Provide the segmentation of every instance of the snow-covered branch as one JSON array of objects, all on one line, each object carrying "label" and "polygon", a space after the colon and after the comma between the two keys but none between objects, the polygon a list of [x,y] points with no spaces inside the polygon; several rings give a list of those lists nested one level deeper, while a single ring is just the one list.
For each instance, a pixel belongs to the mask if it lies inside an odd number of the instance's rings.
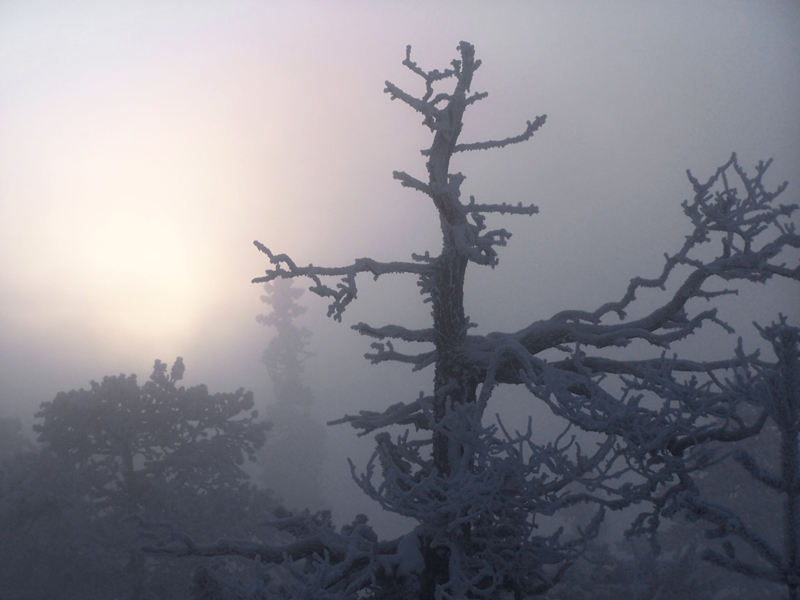
[{"label": "snow-covered branch", "polygon": [[[735,290],[708,290],[703,285],[715,279],[726,282],[743,281],[763,283],[775,275],[800,281],[800,263],[794,267],[786,267],[787,250],[800,247],[800,238],[789,218],[798,205],[773,206],[773,202],[786,187],[782,185],[774,192],[767,192],[761,180],[769,163],[759,163],[757,176],[751,180],[738,164],[735,155],[706,184],[700,185],[691,177],[696,193],[694,203],[684,202],[684,210],[695,226],[680,251],[667,259],[661,275],[655,279],[633,278],[621,301],[605,304],[593,312],[565,310],[546,320],[538,321],[515,333],[494,333],[484,336],[470,336],[471,354],[477,369],[484,373],[492,355],[498,355],[498,350],[511,345],[524,347],[531,356],[576,343],[595,348],[623,347],[635,340],[642,340],[659,350],[694,333],[705,323],[713,323],[730,332],[734,329],[720,318],[715,308],[689,315],[692,300],[710,300],[721,295],[736,294]],[[637,290],[644,288],[664,288],[669,277],[679,265],[691,267],[675,291],[659,306],[643,317],[627,321],[625,312],[636,299]],[[519,384],[519,354],[507,355],[507,364],[497,364],[494,376],[498,382]],[[719,238],[721,246],[718,257],[706,261],[692,257],[690,253],[698,245],[712,241],[712,234],[724,231]],[[728,169],[733,169],[748,194],[740,200],[736,189],[730,186],[725,176]],[[620,372],[620,365],[597,357],[591,365],[599,373],[607,366],[611,373]],[[605,323],[601,321],[610,313],[617,313],[623,323]],[[724,189],[712,197],[711,190],[714,184],[724,179]],[[695,370],[704,371],[705,367],[697,365]],[[687,370],[690,366],[684,362],[682,368]]]},{"label": "snow-covered branch", "polygon": [[[538,116],[519,136],[479,143],[459,143],[465,110],[486,94],[469,92],[479,62],[470,43],[459,43],[460,58],[444,71],[424,71],[407,54],[403,64],[425,82],[425,93],[417,98],[387,81],[385,92],[421,113],[434,138],[426,151],[425,179],[395,171],[399,183],[428,196],[437,210],[443,238],[440,255],[413,254],[413,262],[380,263],[366,258],[342,268],[303,267],[257,243],[274,267],[257,281],[304,276],[313,279],[313,292],[333,299],[328,313],[338,319],[356,295],[356,274],[413,273],[432,312],[432,327],[422,329],[358,324],[353,329],[377,340],[366,357],[374,363],[396,361],[421,369],[433,364],[433,392],[383,410],[364,410],[331,423],[349,423],[363,435],[377,430],[375,453],[361,474],[351,463],[352,475],[363,491],[385,509],[416,520],[418,526],[385,553],[381,546],[342,532],[293,573],[303,594],[324,598],[412,598],[424,600],[530,597],[551,588],[596,534],[607,510],[640,507],[628,533],[655,533],[663,516],[683,505],[694,491],[694,474],[725,457],[719,446],[759,434],[768,418],[784,418],[778,404],[759,404],[740,392],[743,374],[769,368],[754,354],[746,355],[740,346],[734,357],[702,362],[666,354],[672,345],[714,324],[731,334],[733,328],[710,302],[735,293],[740,282],[766,283],[775,276],[800,281],[800,263],[793,263],[800,240],[791,218],[798,205],[776,204],[786,185],[769,192],[764,181],[770,162],[758,164],[753,178],[739,165],[735,154],[703,184],[688,172],[695,196],[682,204],[691,228],[678,252],[666,255],[662,271],[653,278],[633,277],[620,299],[591,310],[563,310],[513,333],[469,334],[472,325],[464,308],[465,274],[469,265],[495,266],[511,232],[486,226],[488,213],[531,215],[537,212],[535,205],[481,204],[461,201],[465,175],[449,171],[456,152],[502,147],[528,140],[546,121]],[[496,387],[508,384],[525,387],[537,405],[546,407],[565,424],[558,434],[543,441],[535,438],[531,420],[523,431],[511,431],[501,422],[489,424],[484,413]],[[560,531],[543,536],[538,529],[543,520],[579,503],[595,506],[595,516],[571,538]],[[639,317],[627,318],[642,290],[663,290],[663,299]],[[737,458],[758,481],[777,483],[775,476],[741,453]],[[433,349],[416,354],[396,351],[392,342],[432,344]],[[628,350],[635,341],[638,353],[630,359],[607,357],[608,349]],[[321,282],[330,276],[342,278],[335,289]],[[297,541],[318,539],[308,532],[299,532]],[[445,91],[435,89],[445,81],[454,84]],[[414,426],[398,434],[389,428]],[[338,553],[348,539],[344,557]]]},{"label": "snow-covered branch", "polygon": [[520,203],[513,205],[505,203],[495,204],[476,204],[474,196],[470,196],[470,202],[464,207],[465,213],[489,213],[512,214],[532,215],[538,213],[538,207],[532,204],[528,205],[524,205]]},{"label": "snow-covered branch", "polygon": [[[542,115],[537,117],[533,122],[528,121],[525,131],[521,134],[500,140],[495,140],[462,144],[456,145],[452,151],[457,152],[479,150],[484,150],[496,148],[502,148],[506,146],[524,142],[531,138],[536,131],[546,122],[547,115]],[[423,150],[422,155],[428,155],[431,150]]]},{"label": "snow-covered branch", "polygon": [[407,404],[402,402],[392,405],[380,413],[374,411],[360,410],[358,416],[347,415],[337,420],[329,421],[328,425],[350,423],[354,428],[363,430],[357,435],[362,436],[375,430],[392,425],[414,425],[417,430],[430,428],[428,416],[423,408],[424,402],[429,406],[432,398],[421,395],[417,400]]},{"label": "snow-covered branch", "polygon": [[[320,267],[309,264],[305,267],[299,267],[285,254],[274,255],[266,246],[255,240],[254,245],[269,257],[274,268],[266,271],[266,275],[252,280],[253,283],[266,283],[279,278],[291,278],[305,276],[311,279],[315,284],[308,289],[322,297],[333,298],[327,313],[339,322],[345,309],[357,297],[356,274],[361,273],[370,273],[376,279],[385,274],[405,273],[423,275],[431,272],[431,268],[423,263],[394,262],[384,263],[368,258],[356,259],[352,265],[341,267]],[[335,289],[322,283],[321,277],[340,276],[341,278]]]},{"label": "snow-covered branch", "polygon": [[[790,599],[796,600],[800,594],[800,327],[788,325],[784,316],[779,321],[759,330],[763,338],[769,342],[777,359],[777,363],[750,362],[747,369],[740,369],[731,385],[732,394],[763,411],[780,433],[779,450],[780,472],[773,471],[751,454],[741,449],[734,452],[734,458],[756,482],[780,494],[783,499],[782,547],[781,551],[746,522],[747,518],[729,509],[701,498],[695,489],[684,492],[677,499],[673,512],[684,511],[691,520],[704,522],[715,526],[706,532],[707,538],[724,540],[721,545],[722,553],[709,547],[703,554],[705,559],[721,567],[756,578],[778,582],[787,586]],[[737,544],[752,549],[760,562],[737,556]]]},{"label": "snow-covered branch", "polygon": [[353,329],[363,335],[380,339],[391,338],[411,342],[434,342],[434,332],[431,328],[412,330],[396,325],[389,325],[376,328],[362,322],[352,326]]}]

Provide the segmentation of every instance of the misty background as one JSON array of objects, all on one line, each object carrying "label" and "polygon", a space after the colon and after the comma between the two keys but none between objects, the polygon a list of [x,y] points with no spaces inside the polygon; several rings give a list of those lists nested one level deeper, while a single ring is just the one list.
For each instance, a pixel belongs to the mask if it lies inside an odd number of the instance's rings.
[{"label": "misty background", "polygon": [[[463,142],[516,136],[535,116],[547,113],[547,123],[531,142],[499,151],[464,154],[454,166],[468,177],[461,189],[481,202],[534,202],[541,212],[530,218],[492,217],[488,223],[514,233],[495,270],[474,268],[468,275],[467,310],[480,332],[516,330],[565,308],[591,309],[622,296],[630,277],[660,274],[664,252],[676,252],[689,229],[679,203],[692,194],[685,169],[704,181],[736,151],[751,175],[758,160],[776,158],[766,180],[770,190],[789,179],[783,202],[797,202],[800,171],[800,6],[795,2],[439,2],[0,2],[0,7],[0,417],[19,416],[28,432],[39,403],[108,375],[135,373],[145,382],[156,358],[169,363],[181,355],[187,367],[183,385],[207,384],[212,391],[253,390],[259,410],[274,400],[261,354],[275,332],[256,323],[263,286],[250,284],[269,264],[251,243],[255,239],[303,264],[338,266],[361,256],[397,261],[440,246],[438,219],[427,199],[392,180],[392,171],[425,172],[419,150],[430,145],[421,117],[382,92],[387,79],[413,94],[423,94],[421,81],[401,65],[408,43],[415,61],[426,70],[448,66],[461,39],[471,42],[483,63],[472,86],[490,96],[467,112]],[[429,316],[412,277],[386,277],[374,283],[362,277],[359,297],[339,324],[325,317],[327,303],[307,292],[298,302],[310,310],[296,322],[314,332],[305,377],[316,398],[310,414],[319,424],[362,409],[379,410],[429,390],[433,372],[412,373],[397,364],[370,365],[362,358],[370,343],[348,328],[352,323],[426,325]],[[382,534],[400,531],[352,484],[346,458],[363,467],[374,443],[344,426],[326,428],[324,493],[339,524],[365,511]],[[718,303],[738,333],[716,332],[713,345],[688,349],[698,357],[729,356],[741,334],[752,349],[759,342],[750,322],[770,323],[782,311],[796,325],[800,312],[796,288],[777,281]],[[547,415],[511,390],[502,390],[496,403],[511,416],[530,410],[545,427]]]}]

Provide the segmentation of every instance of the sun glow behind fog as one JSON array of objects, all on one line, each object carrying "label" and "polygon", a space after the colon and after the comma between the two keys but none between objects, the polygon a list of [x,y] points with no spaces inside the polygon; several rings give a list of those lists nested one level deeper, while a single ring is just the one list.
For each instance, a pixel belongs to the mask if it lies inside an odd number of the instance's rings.
[{"label": "sun glow behind fog", "polygon": [[91,94],[102,94],[107,90],[95,89],[73,101],[71,106],[58,105],[37,117],[52,129],[41,135],[41,145],[31,141],[30,153],[35,155],[42,174],[34,200],[44,210],[19,214],[16,252],[31,250],[38,258],[33,269],[29,263],[17,276],[39,280],[43,271],[51,274],[48,280],[59,287],[59,303],[51,308],[62,311],[68,306],[81,313],[91,306],[90,327],[106,331],[107,345],[130,344],[130,337],[158,339],[188,333],[203,311],[203,302],[214,295],[205,281],[200,264],[209,262],[214,254],[201,244],[202,232],[214,229],[202,209],[213,202],[213,195],[223,193],[213,185],[231,178],[223,148],[197,138],[210,137],[215,132],[188,126],[186,119],[194,119],[194,115],[179,116],[170,104],[144,97],[131,99],[126,88],[95,103]]},{"label": "sun glow behind fog", "polygon": [[[0,236],[0,308],[8,336],[4,343],[12,359],[18,348],[46,340],[66,361],[87,362],[85,356],[116,357],[94,369],[141,371],[155,358],[182,354],[192,366],[196,347],[238,350],[236,338],[262,335],[253,318],[261,311],[260,288],[249,283],[268,263],[251,245],[255,238],[303,263],[324,254],[330,263],[345,262],[401,237],[416,222],[415,209],[391,201],[397,187],[391,176],[396,146],[385,141],[403,136],[408,126],[376,113],[396,113],[381,89],[387,66],[401,57],[405,40],[380,43],[379,27],[360,27],[356,18],[335,36],[348,42],[336,46],[341,68],[330,70],[321,41],[307,45],[293,34],[301,22],[311,40],[330,38],[333,12],[296,8],[288,18],[278,6],[251,5],[246,16],[212,2],[188,13],[176,4],[142,3],[122,6],[118,13],[91,2],[60,13],[18,9],[11,35],[0,36],[9,59],[0,64],[6,82],[0,100],[0,181],[4,198],[0,218],[15,225]],[[364,59],[360,35],[370,36],[374,55]],[[382,219],[393,224],[389,229],[373,226]],[[371,167],[364,169],[363,156],[370,156]]]},{"label": "sun glow behind fog", "polygon": [[[0,7],[0,92],[0,221],[7,224],[0,239],[0,312],[25,337],[58,321],[92,333],[102,348],[142,347],[135,364],[201,343],[214,348],[213,335],[252,334],[260,289],[248,283],[268,265],[250,244],[254,238],[302,263],[344,264],[361,255],[390,261],[437,248],[437,222],[424,198],[392,182],[391,171],[425,172],[419,149],[429,141],[418,116],[382,93],[385,78],[416,94],[421,82],[400,65],[407,42],[413,44],[413,58],[427,68],[448,64],[459,38],[473,41],[485,61],[475,91],[491,90],[488,100],[475,106],[464,134],[469,141],[514,134],[525,120],[547,111],[551,118],[533,143],[506,151],[464,156],[465,192],[482,201],[536,202],[542,214],[508,225],[516,234],[492,278],[507,274],[516,299],[548,295],[565,288],[554,309],[619,272],[618,288],[643,271],[606,262],[606,271],[585,265],[588,256],[617,254],[629,261],[632,247],[650,243],[653,229],[670,229],[657,209],[665,205],[680,218],[677,201],[685,191],[685,167],[704,175],[735,148],[757,159],[776,153],[780,165],[792,163],[777,139],[793,125],[770,129],[766,114],[786,115],[778,101],[795,87],[779,87],[766,98],[747,97],[744,91],[770,89],[763,65],[779,64],[787,49],[778,42],[752,57],[747,45],[719,40],[698,46],[674,40],[696,40],[703,18],[731,31],[738,13],[699,11],[700,21],[682,19],[687,7],[639,10],[538,7],[524,10],[453,10],[444,3],[429,9],[424,23],[416,5],[300,2],[249,3],[201,2],[191,4],[140,1],[135,3],[7,4]],[[477,321],[492,329],[523,326],[531,316],[527,306],[498,312],[477,292],[483,307],[473,307]],[[540,265],[541,273],[526,279],[512,274],[515,255],[527,272]],[[579,274],[570,277],[561,257],[569,257]],[[537,12],[536,35],[523,22]],[[775,26],[759,39],[780,40]],[[731,61],[709,58],[708,45]],[[751,83],[743,92],[737,84],[743,73]],[[603,230],[602,248],[588,239]],[[481,279],[475,292],[490,288]],[[575,282],[574,292],[558,282]],[[580,271],[595,273],[592,283]]]},{"label": "sun glow behind fog", "polygon": [[[17,144],[2,148],[5,196],[16,201],[3,203],[2,217],[15,225],[1,242],[4,288],[12,288],[10,312],[21,335],[34,336],[33,328],[58,335],[58,329],[80,330],[108,352],[131,356],[127,349],[147,347],[146,354],[184,345],[226,293],[233,277],[256,296],[248,284],[253,268],[238,272],[231,260],[232,246],[254,255],[240,222],[247,219],[248,205],[260,201],[269,217],[264,228],[280,242],[287,205],[275,200],[286,197],[287,190],[278,188],[269,163],[260,165],[258,178],[248,175],[254,161],[278,150],[266,148],[255,159],[244,155],[253,147],[241,103],[246,100],[236,90],[249,87],[242,68],[225,73],[225,54],[207,62],[196,31],[187,47],[169,41],[181,51],[158,53],[158,48],[128,44],[130,32],[123,26],[119,43],[94,41],[96,47],[75,58],[75,44],[66,44],[63,56],[57,47],[19,47],[16,88],[3,98],[15,111],[15,120],[2,123],[6,136]],[[281,145],[279,126],[261,146]],[[71,34],[76,37],[87,23],[78,19]],[[270,112],[269,103],[261,102],[260,109]]]}]

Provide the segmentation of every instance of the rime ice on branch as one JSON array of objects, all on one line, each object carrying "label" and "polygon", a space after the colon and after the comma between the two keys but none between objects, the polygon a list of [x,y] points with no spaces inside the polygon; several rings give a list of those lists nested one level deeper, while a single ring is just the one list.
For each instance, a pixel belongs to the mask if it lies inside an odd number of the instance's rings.
[{"label": "rime ice on branch", "polygon": [[[706,532],[707,538],[722,541],[721,551],[707,549],[703,555],[705,559],[721,567],[758,579],[773,581],[787,586],[790,600],[800,599],[800,328],[789,326],[782,316],[780,321],[760,330],[762,337],[770,343],[778,361],[772,364],[756,360],[746,361],[748,368],[739,369],[729,389],[742,401],[757,407],[774,423],[780,434],[779,449],[780,465],[766,465],[744,450],[734,451],[734,459],[751,477],[753,481],[783,496],[782,549],[778,549],[766,539],[763,533],[748,525],[746,515],[737,514],[729,509],[703,500],[694,489],[681,493],[673,510],[685,510],[691,520],[707,522],[715,527]],[[743,547],[752,550],[757,560],[753,561],[741,556]]]},{"label": "rime ice on branch", "polygon": [[[789,219],[796,207],[775,204],[785,185],[770,193],[763,182],[769,163],[760,163],[753,178],[742,169],[734,155],[704,184],[689,174],[695,197],[682,205],[692,227],[681,249],[666,258],[662,272],[654,278],[634,278],[621,298],[589,311],[566,310],[514,332],[474,336],[463,305],[465,271],[470,264],[493,267],[511,234],[503,229],[489,229],[485,221],[491,213],[534,215],[537,207],[519,203],[482,204],[461,199],[465,175],[450,172],[450,160],[458,152],[499,148],[529,140],[545,121],[545,115],[528,122],[522,134],[496,141],[460,142],[465,109],[487,95],[470,91],[479,62],[470,43],[459,44],[460,58],[443,71],[420,69],[407,48],[404,65],[424,81],[425,93],[417,98],[387,81],[385,92],[421,114],[434,139],[424,151],[426,176],[395,172],[396,180],[428,197],[439,213],[443,243],[439,254],[412,255],[410,262],[379,262],[365,257],[343,267],[298,266],[292,259],[255,242],[273,265],[257,283],[283,278],[309,277],[312,291],[331,300],[328,313],[337,320],[356,297],[358,275],[413,274],[432,309],[432,325],[425,329],[357,324],[353,329],[376,340],[368,360],[404,362],[420,370],[433,365],[433,391],[409,402],[341,418],[364,434],[395,425],[415,426],[394,439],[384,430],[376,435],[377,449],[364,474],[352,473],[361,488],[387,510],[415,519],[419,526],[394,542],[371,541],[362,521],[341,529],[335,542],[294,528],[299,544],[308,543],[302,567],[291,567],[302,593],[333,599],[364,597],[438,599],[530,597],[552,588],[597,531],[606,511],[637,504],[643,508],[629,533],[655,532],[662,510],[692,486],[692,473],[713,460],[708,443],[742,439],[758,432],[766,417],[748,420],[737,413],[738,403],[727,387],[725,374],[752,359],[744,355],[709,363],[666,356],[671,344],[699,331],[703,323],[733,330],[708,302],[736,290],[711,288],[713,281],[765,283],[775,276],[800,280],[800,266],[786,266],[786,249],[800,247],[800,239]],[[509,430],[499,421],[488,425],[483,415],[495,387],[504,384],[525,386],[536,406],[545,406],[564,421],[564,430],[543,445],[534,441],[532,421],[520,431]],[[539,521],[581,502],[597,506],[595,517],[573,538],[567,540],[560,530],[546,537],[539,532]],[[641,289],[666,289],[667,281],[675,290],[647,315],[630,320],[626,314]],[[623,348],[635,340],[651,348],[650,358],[630,360],[608,357],[603,348]],[[696,249],[716,243],[717,255],[705,260]],[[420,351],[396,350],[395,345],[422,344]],[[312,527],[314,517],[293,517]],[[582,432],[585,447],[580,446],[574,432]],[[259,556],[272,556],[265,547]]]}]

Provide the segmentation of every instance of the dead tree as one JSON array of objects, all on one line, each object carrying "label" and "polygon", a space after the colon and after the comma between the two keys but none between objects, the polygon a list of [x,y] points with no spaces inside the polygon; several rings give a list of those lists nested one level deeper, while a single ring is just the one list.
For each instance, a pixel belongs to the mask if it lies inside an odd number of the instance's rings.
[{"label": "dead tree", "polygon": [[[636,505],[642,508],[629,533],[654,532],[662,510],[692,486],[692,472],[714,460],[708,445],[711,441],[733,441],[755,434],[764,422],[764,414],[749,420],[741,416],[722,375],[750,359],[741,357],[701,363],[665,354],[672,343],[698,333],[702,325],[732,329],[708,302],[735,290],[711,290],[712,281],[765,283],[775,276],[800,280],[800,269],[784,265],[786,249],[800,247],[790,216],[797,207],[774,203],[787,184],[769,192],[762,182],[770,162],[759,164],[751,178],[733,156],[705,183],[689,174],[695,197],[682,205],[692,227],[679,251],[666,257],[662,272],[653,278],[635,277],[619,300],[605,303],[594,311],[565,310],[515,332],[476,335],[464,307],[464,280],[468,266],[494,267],[511,233],[486,225],[489,214],[535,215],[535,205],[482,203],[461,199],[465,175],[449,170],[452,157],[460,152],[497,149],[529,140],[545,123],[546,115],[533,118],[519,135],[496,141],[460,142],[465,110],[488,94],[470,91],[478,66],[473,46],[463,41],[449,69],[426,71],[411,60],[410,46],[403,64],[421,79],[426,90],[418,98],[387,81],[386,93],[421,114],[434,139],[424,151],[426,177],[394,172],[399,183],[428,197],[437,209],[442,233],[441,252],[414,254],[409,262],[381,262],[365,257],[343,267],[302,266],[256,241],[272,265],[256,283],[303,276],[311,280],[311,291],[330,300],[328,314],[337,320],[356,297],[358,275],[413,274],[425,301],[431,304],[432,324],[422,329],[360,323],[353,329],[376,340],[368,357],[373,363],[402,362],[417,370],[433,367],[433,390],[409,402],[341,418],[364,434],[400,425],[410,428],[393,439],[387,430],[376,433],[376,452],[362,474],[351,464],[357,484],[385,509],[416,520],[417,528],[395,541],[379,542],[362,517],[336,532],[326,514],[282,515],[270,523],[297,536],[294,543],[283,548],[228,542],[202,546],[172,533],[150,551],[211,555],[239,552],[281,565],[292,575],[293,586],[264,584],[265,597],[462,599],[467,598],[526,598],[540,594],[554,585],[595,533],[606,511]],[[564,428],[544,444],[534,441],[532,422],[516,432],[483,414],[498,385],[525,386],[534,405],[547,408],[564,420]],[[573,538],[560,531],[540,533],[541,521],[578,502],[597,505],[595,517]],[[668,279],[675,289],[643,317],[629,318],[626,313],[641,289],[665,289]],[[603,350],[624,348],[633,341],[652,349],[649,358],[617,359]],[[718,253],[711,259],[697,247],[719,243]],[[680,401],[687,385],[693,390],[692,402]],[[421,345],[419,351],[406,351],[401,345]],[[448,92],[438,89],[449,81],[455,84]]]}]

